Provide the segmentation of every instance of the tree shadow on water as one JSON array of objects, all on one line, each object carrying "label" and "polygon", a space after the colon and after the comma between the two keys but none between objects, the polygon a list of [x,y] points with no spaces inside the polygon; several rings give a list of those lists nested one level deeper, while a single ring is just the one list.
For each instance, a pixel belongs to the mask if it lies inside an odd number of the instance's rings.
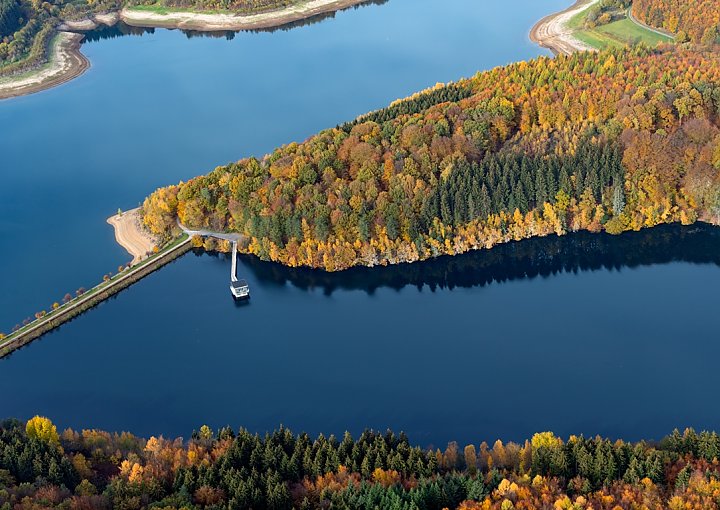
[{"label": "tree shadow on water", "polygon": [[704,224],[688,226],[673,224],[615,236],[582,232],[559,237],[536,238],[500,245],[488,250],[480,250],[457,256],[442,256],[428,261],[370,268],[360,267],[334,273],[306,268],[289,268],[276,263],[262,261],[256,257],[243,255],[241,259],[246,271],[250,271],[254,280],[264,285],[279,286],[291,285],[306,291],[321,289],[327,296],[338,290],[361,290],[371,295],[379,288],[400,290],[407,286],[414,286],[420,290],[429,290],[482,287],[490,284],[541,277],[545,278],[562,273],[576,274],[587,271],[632,269],[637,267],[676,262],[720,265],[720,228]]}]

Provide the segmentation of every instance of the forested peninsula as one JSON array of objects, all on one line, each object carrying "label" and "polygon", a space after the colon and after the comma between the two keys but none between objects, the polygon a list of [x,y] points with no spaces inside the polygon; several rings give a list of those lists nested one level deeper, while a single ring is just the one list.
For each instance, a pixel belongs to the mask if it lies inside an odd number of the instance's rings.
[{"label": "forested peninsula", "polygon": [[[720,39],[704,35],[718,32],[715,21],[720,5],[712,2],[685,2],[678,19],[693,19],[702,40],[648,47],[642,45],[533,60],[499,67],[455,83],[442,84],[347,123],[322,132],[304,142],[288,144],[263,157],[244,159],[187,182],[157,190],[143,202],[144,223],[157,235],[172,237],[178,220],[188,227],[243,233],[242,250],[266,260],[333,271],[356,266],[419,261],[443,254],[453,255],[513,240],[584,230],[615,233],[674,222],[687,224],[700,220],[716,224],[720,219]],[[688,12],[696,8],[706,10],[690,18]]]},{"label": "forested peninsula", "polygon": [[0,510],[62,509],[73,510],[136,510],[148,508],[167,510],[233,509],[276,510],[346,509],[351,510],[500,510],[552,508],[560,510],[642,509],[709,510],[720,508],[720,438],[715,432],[675,431],[658,443],[613,441],[599,437],[570,436],[567,440],[545,431],[519,443],[499,441],[462,445],[452,442],[443,449],[414,447],[403,433],[365,431],[356,438],[346,432],[343,437],[296,435],[284,428],[262,435],[225,428],[215,431],[204,425],[187,440],[152,437],[146,440],[127,433],[109,433],[97,430],[59,432],[49,419],[37,416],[24,423],[14,420],[0,421]]}]

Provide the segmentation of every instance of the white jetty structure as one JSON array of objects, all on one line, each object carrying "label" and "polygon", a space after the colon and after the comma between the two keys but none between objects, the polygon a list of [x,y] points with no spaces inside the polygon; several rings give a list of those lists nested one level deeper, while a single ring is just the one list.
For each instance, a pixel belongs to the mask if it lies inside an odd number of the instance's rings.
[{"label": "white jetty structure", "polygon": [[237,274],[237,249],[238,241],[242,239],[242,235],[235,233],[229,233],[215,232],[203,229],[199,230],[194,230],[186,228],[177,218],[177,223],[180,229],[190,236],[212,237],[224,240],[231,241],[232,245],[232,257],[231,276],[230,289],[233,296],[237,299],[248,299],[250,296],[249,284],[243,279],[238,279]]},{"label": "white jetty structure", "polygon": [[230,290],[233,296],[238,299],[247,299],[250,295],[249,284],[243,279],[237,279],[237,241],[232,241],[232,255],[231,278]]}]

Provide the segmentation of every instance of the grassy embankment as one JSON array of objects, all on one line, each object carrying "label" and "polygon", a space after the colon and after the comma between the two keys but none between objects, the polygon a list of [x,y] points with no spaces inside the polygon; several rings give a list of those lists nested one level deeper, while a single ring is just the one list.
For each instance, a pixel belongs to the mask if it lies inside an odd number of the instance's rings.
[{"label": "grassy embankment", "polygon": [[673,38],[655,32],[633,22],[626,13],[623,18],[604,25],[600,25],[591,29],[585,28],[585,22],[590,10],[585,10],[572,17],[567,25],[575,38],[599,50],[610,48],[616,48],[639,43],[643,43],[649,46],[654,46],[663,42],[671,42]]}]

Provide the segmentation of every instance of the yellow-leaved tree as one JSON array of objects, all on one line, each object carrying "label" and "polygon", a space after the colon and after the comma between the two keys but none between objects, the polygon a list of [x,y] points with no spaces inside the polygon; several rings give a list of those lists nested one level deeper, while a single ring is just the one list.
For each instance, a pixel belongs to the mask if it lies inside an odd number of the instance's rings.
[{"label": "yellow-leaved tree", "polygon": [[56,426],[52,422],[51,420],[45,417],[36,416],[27,421],[26,427],[26,433],[31,438],[35,438],[48,443],[59,445],[59,437]]},{"label": "yellow-leaved tree", "polygon": [[562,446],[563,442],[560,438],[556,437],[552,432],[541,432],[533,435],[531,442],[533,448],[538,449],[544,447],[549,449],[553,449]]}]

